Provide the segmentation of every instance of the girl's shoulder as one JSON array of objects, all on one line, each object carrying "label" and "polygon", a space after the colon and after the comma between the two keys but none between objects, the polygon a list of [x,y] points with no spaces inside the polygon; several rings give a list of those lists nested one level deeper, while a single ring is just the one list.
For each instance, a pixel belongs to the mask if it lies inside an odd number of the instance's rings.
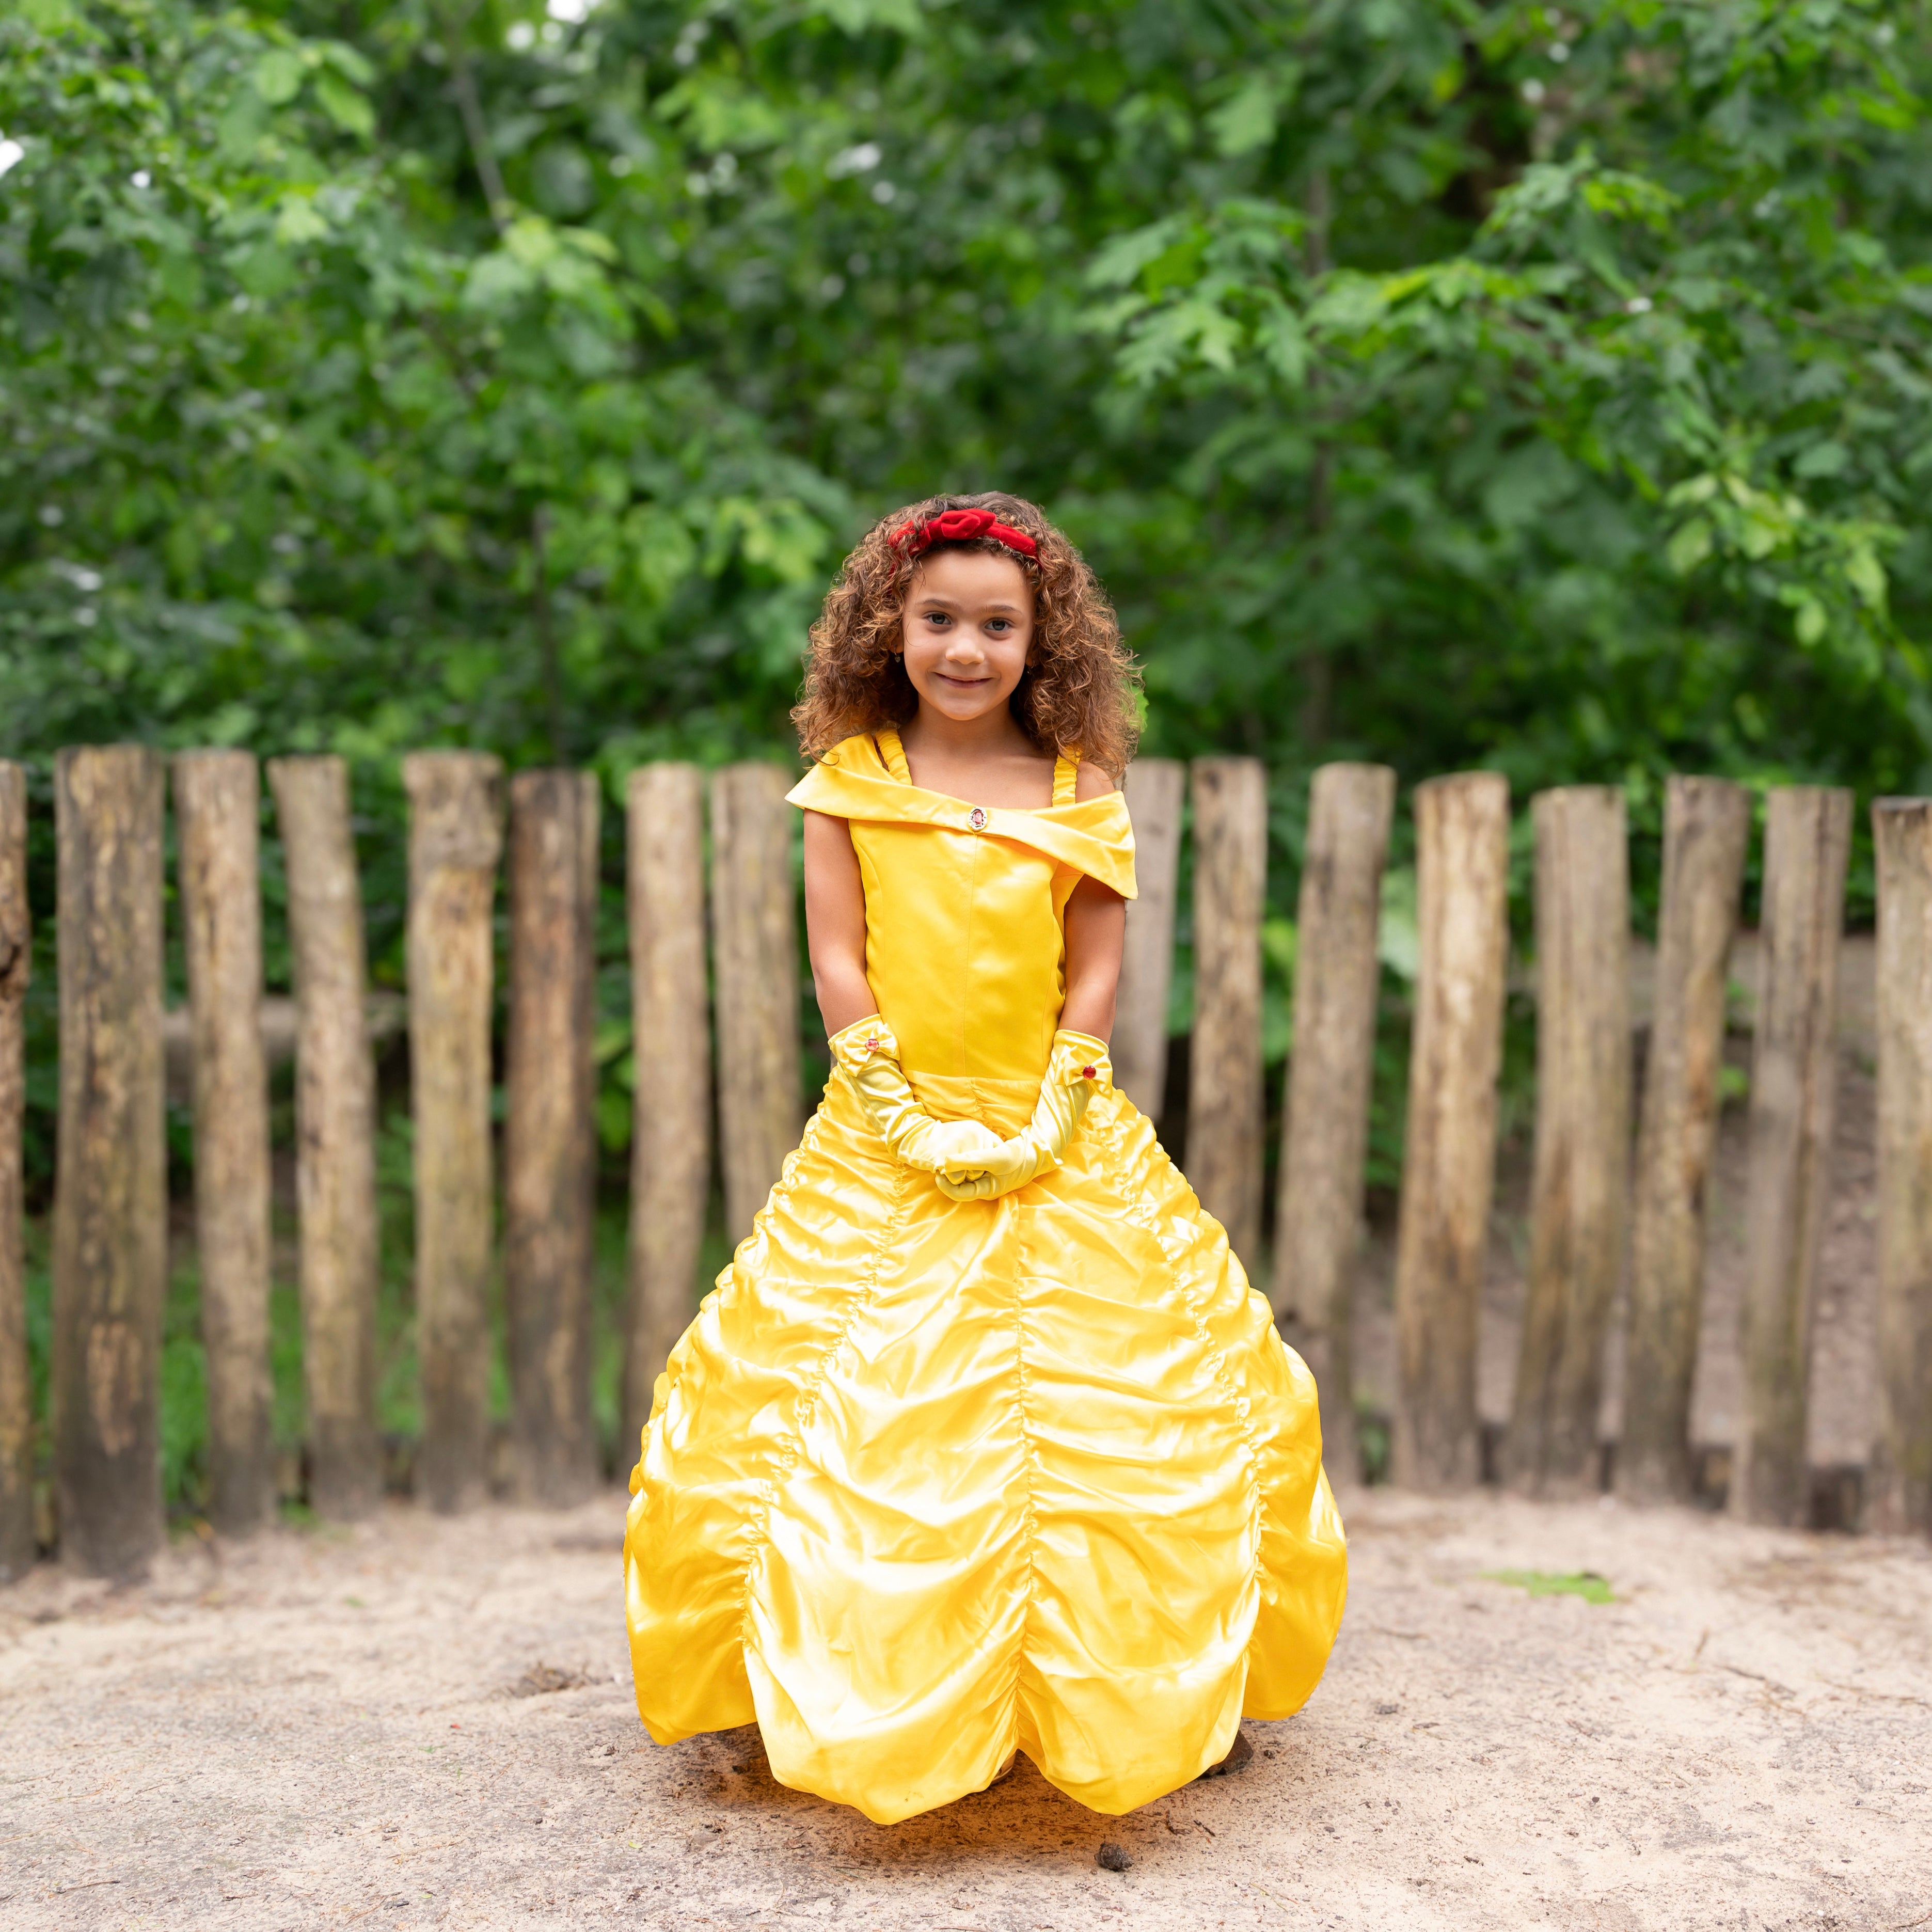
[{"label": "girl's shoulder", "polygon": [[1082,802],[1114,794],[1120,789],[1112,776],[1100,766],[1084,759],[1077,766],[1075,774],[1074,802]]}]

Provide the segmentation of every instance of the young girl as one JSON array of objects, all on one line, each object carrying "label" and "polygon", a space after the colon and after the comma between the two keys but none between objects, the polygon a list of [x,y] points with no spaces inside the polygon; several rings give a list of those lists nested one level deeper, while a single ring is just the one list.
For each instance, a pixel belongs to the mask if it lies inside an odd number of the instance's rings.
[{"label": "young girl", "polygon": [[626,1544],[628,1619],[639,1712],[657,1742],[758,1721],[776,1778],[891,1822],[986,1787],[1023,1750],[1054,1785],[1095,1810],[1121,1814],[1176,1789],[1232,1754],[1240,1718],[1290,1715],[1318,1681],[1340,1620],[1346,1580],[1342,1532],[1322,1470],[1314,1386],[1145,1118],[1111,1084],[1107,1049],[1132,868],[1132,837],[1118,783],[1135,736],[1131,668],[1106,600],[1078,554],[1030,502],[992,494],[934,498],[886,518],[851,554],[813,632],[799,732],[815,764],[801,784],[810,956],[835,1070],[798,1150],[660,1378],[632,1488]]}]

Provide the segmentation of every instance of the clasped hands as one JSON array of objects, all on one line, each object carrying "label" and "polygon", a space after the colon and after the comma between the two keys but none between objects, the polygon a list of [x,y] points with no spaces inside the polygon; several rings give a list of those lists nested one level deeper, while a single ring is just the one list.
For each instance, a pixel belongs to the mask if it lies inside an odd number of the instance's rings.
[{"label": "clasped hands", "polygon": [[920,1107],[900,1064],[898,1042],[883,1019],[876,1016],[840,1030],[830,1042],[836,1064],[847,1072],[869,1120],[897,1160],[933,1175],[942,1192],[958,1200],[997,1198],[1026,1184],[1059,1164],[1096,1088],[1112,1076],[1106,1043],[1088,1035],[1064,1030],[1057,1032],[1032,1118],[1022,1133],[1003,1139],[978,1120],[937,1121]]}]

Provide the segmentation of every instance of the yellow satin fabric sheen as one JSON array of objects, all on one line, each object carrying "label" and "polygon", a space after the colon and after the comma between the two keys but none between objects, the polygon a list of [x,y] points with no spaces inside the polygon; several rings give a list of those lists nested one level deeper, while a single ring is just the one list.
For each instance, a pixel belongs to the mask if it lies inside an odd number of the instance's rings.
[{"label": "yellow satin fabric sheen", "polygon": [[[1058,1167],[1000,1199],[957,1202],[889,1156],[844,1076],[836,1073],[766,1206],[671,1357],[644,1437],[625,1540],[628,1619],[639,1712],[658,1742],[757,1720],[776,1778],[891,1822],[984,1787],[1016,1747],[1062,1790],[1096,1811],[1122,1813],[1177,1789],[1228,1750],[1240,1718],[1290,1715],[1319,1681],[1346,1590],[1342,1530],[1323,1474],[1313,1383],[1142,1115],[1103,1080]],[[1047,810],[985,812],[913,786],[892,740],[848,740],[806,778],[794,802],[848,818],[866,881],[868,979],[921,1102],[938,1118],[974,1118],[1010,1134],[1030,1116],[1064,999],[1064,907],[1083,872],[1132,893],[1132,834],[1118,794],[1073,804],[1068,766]]]}]

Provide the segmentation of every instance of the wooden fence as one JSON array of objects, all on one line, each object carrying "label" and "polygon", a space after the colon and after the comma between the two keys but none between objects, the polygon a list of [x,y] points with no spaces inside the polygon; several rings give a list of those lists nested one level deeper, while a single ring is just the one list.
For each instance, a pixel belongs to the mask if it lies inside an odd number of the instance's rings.
[{"label": "wooden fence", "polygon": [[[481,754],[437,752],[405,761],[411,815],[408,936],[422,1414],[419,1496],[442,1510],[484,1492],[496,1190],[491,1124],[492,905],[508,853],[507,1118],[501,1147],[514,1463],[521,1493],[566,1503],[596,1479],[590,1416],[594,944],[598,797],[580,773],[528,772],[504,786],[497,761]],[[1528,1292],[1503,1480],[1531,1493],[1594,1486],[1600,1382],[1619,1283],[1629,1280],[1627,1402],[1617,1486],[1634,1499],[1686,1498],[1692,1487],[1689,1418],[1733,932],[1752,820],[1738,788],[1695,777],[1670,782],[1656,988],[1640,1118],[1634,1120],[1627,841],[1620,793],[1568,788],[1534,801],[1538,1084]],[[56,776],[61,1037],[58,1166],[53,1237],[53,1414],[56,1501],[63,1552],[101,1574],[137,1571],[164,1534],[158,1465],[157,1365],[166,1270],[161,926],[165,766],[134,746],[83,748],[62,754]],[[793,820],[778,768],[650,766],[631,776],[626,800],[635,1075],[624,1431],[634,1441],[667,1352],[689,1314],[709,1191],[713,1095],[728,1228],[742,1238],[800,1130]],[[1510,796],[1492,772],[1438,778],[1414,793],[1418,929],[1403,1189],[1396,1241],[1398,1390],[1392,1420],[1395,1480],[1426,1490],[1468,1486],[1480,1466],[1476,1400],[1478,1315],[1493,1196],[1507,963]],[[382,1485],[374,1393],[376,1257],[373,1061],[346,772],[340,759],[272,761],[268,772],[286,851],[297,1021],[297,1195],[311,1501],[321,1514],[366,1512]],[[246,1532],[274,1505],[268,1362],[268,1120],[260,1002],[256,767],[247,754],[182,754],[172,767],[193,1041],[197,1226],[207,1360],[209,1513],[224,1532]],[[1750,1085],[1744,1403],[1734,1450],[1731,1506],[1750,1518],[1800,1521],[1804,1508],[1807,1371],[1834,1090],[1832,1032],[1850,819],[1850,795],[1802,788],[1768,801],[1760,987]],[[1355,1466],[1350,1298],[1362,1232],[1382,887],[1395,775],[1383,767],[1332,764],[1316,773],[1301,882],[1272,1287],[1316,1373],[1332,1468]],[[1142,762],[1128,776],[1144,892],[1130,912],[1114,1055],[1124,1088],[1158,1115],[1167,1066],[1168,1012],[1184,796],[1191,799],[1195,967],[1186,1163],[1204,1202],[1261,1279],[1262,915],[1268,848],[1265,775],[1257,761]],[[1878,891],[1879,1395],[1868,1498],[1877,1525],[1932,1530],[1932,800],[1882,800],[1874,808]],[[21,1573],[34,1548],[20,1190],[22,1004],[31,950],[25,884],[26,790],[18,766],[0,764],[0,1578]]]}]

